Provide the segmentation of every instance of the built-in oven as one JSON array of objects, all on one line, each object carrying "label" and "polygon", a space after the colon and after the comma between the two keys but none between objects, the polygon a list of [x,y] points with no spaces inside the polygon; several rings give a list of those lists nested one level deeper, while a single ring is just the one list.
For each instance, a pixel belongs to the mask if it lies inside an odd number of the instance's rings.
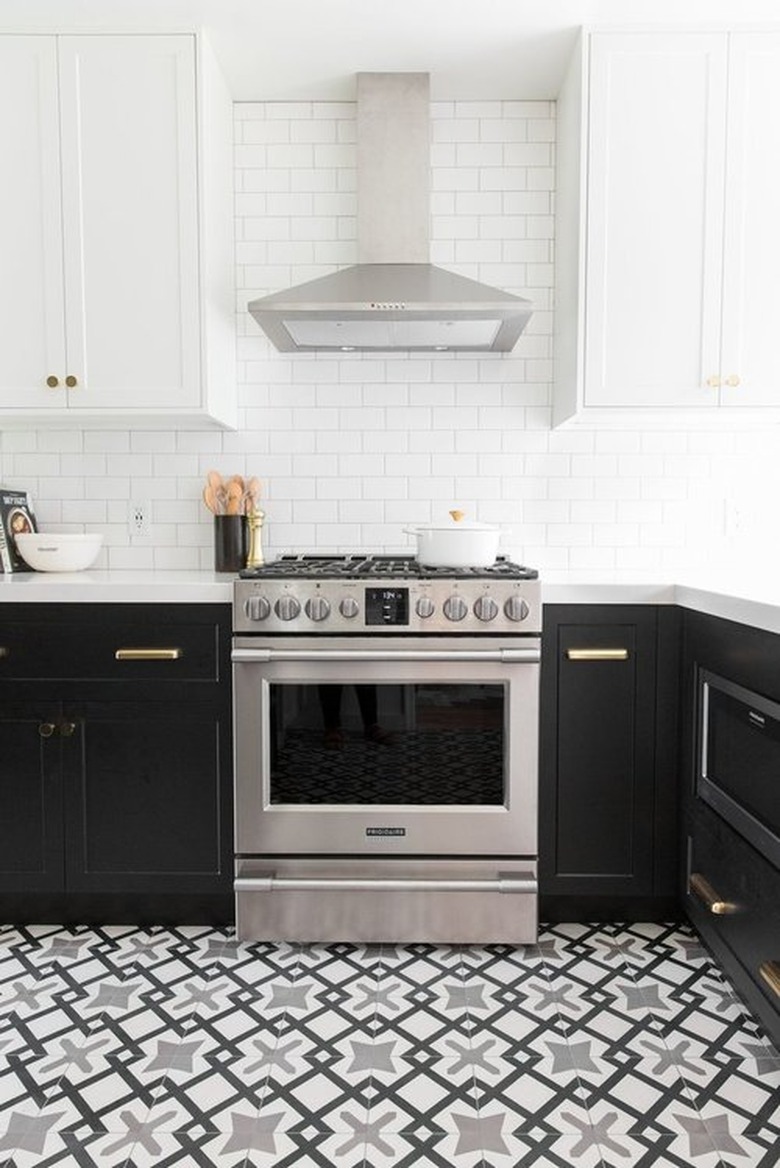
[{"label": "built-in oven", "polygon": [[699,670],[699,761],[697,791],[700,797],[778,868],[780,861],[780,704],[704,669]]},{"label": "built-in oven", "polygon": [[255,575],[236,586],[234,652],[236,914],[239,937],[295,940],[526,942],[535,939],[537,924],[537,801],[540,637],[538,582],[510,573],[430,580],[419,567],[402,583],[383,560],[379,581],[365,567],[340,579]]}]

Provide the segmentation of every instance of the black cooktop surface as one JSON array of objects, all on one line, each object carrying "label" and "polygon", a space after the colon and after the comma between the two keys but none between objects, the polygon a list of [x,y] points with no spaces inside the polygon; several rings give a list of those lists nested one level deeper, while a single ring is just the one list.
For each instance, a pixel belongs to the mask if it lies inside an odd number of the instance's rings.
[{"label": "black cooktop surface", "polygon": [[361,554],[339,555],[302,554],[298,555],[285,555],[261,567],[244,569],[238,574],[243,578],[373,578],[416,579],[441,578],[445,579],[476,578],[536,579],[539,573],[534,569],[519,565],[499,556],[491,566],[473,567],[447,567],[426,565],[407,555]]}]

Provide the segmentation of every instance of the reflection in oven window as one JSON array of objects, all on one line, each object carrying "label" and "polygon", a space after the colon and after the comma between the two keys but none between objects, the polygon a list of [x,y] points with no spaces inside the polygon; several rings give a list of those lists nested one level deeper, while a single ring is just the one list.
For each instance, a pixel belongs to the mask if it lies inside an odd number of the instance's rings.
[{"label": "reflection in oven window", "polygon": [[281,804],[425,805],[429,804],[501,806],[505,800],[504,686],[459,683],[418,685],[292,685],[276,684],[271,687],[271,803]]}]

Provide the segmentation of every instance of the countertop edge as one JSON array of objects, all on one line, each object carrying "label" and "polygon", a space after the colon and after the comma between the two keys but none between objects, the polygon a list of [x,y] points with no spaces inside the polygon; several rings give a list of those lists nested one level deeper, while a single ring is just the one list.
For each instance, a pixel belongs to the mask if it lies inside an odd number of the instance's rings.
[{"label": "countertop edge", "polygon": [[[0,603],[114,603],[231,604],[235,575],[210,572],[170,571],[90,571],[75,573],[19,573],[0,575]],[[713,589],[701,584],[661,581],[581,580],[542,580],[542,604],[643,605],[675,605],[780,634],[780,603],[762,598],[760,594],[766,586],[749,585],[729,591]],[[751,588],[755,588],[756,595],[750,595]]]}]

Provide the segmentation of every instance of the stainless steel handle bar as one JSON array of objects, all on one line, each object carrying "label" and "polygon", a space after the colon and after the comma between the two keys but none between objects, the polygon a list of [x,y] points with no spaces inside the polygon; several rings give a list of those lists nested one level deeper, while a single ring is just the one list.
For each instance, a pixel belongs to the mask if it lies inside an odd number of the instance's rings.
[{"label": "stainless steel handle bar", "polygon": [[232,661],[238,663],[257,663],[281,661],[353,661],[405,662],[411,661],[475,662],[479,661],[513,663],[539,663],[541,658],[539,648],[487,650],[412,650],[402,651],[331,649],[315,650],[311,649],[303,650],[286,649],[278,650],[264,648],[252,649],[239,648],[232,651]]},{"label": "stainless steel handle bar", "polygon": [[424,879],[358,879],[303,878],[270,876],[237,878],[234,882],[235,892],[268,892],[282,890],[407,891],[427,891],[533,893],[537,892],[537,882],[533,877],[523,878],[508,877],[491,880]]}]

